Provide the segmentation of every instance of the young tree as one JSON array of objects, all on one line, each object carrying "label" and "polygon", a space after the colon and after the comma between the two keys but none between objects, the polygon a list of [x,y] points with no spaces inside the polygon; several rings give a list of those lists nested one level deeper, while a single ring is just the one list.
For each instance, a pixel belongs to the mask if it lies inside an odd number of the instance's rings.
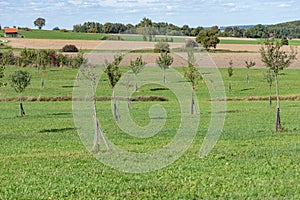
[{"label": "young tree", "polygon": [[120,79],[121,77],[121,72],[119,68],[119,65],[123,58],[123,56],[122,55],[118,55],[114,57],[114,61],[111,63],[106,63],[106,67],[105,72],[106,73],[108,77],[109,83],[113,91],[114,110],[114,116],[115,120],[118,120],[119,118],[117,110],[116,100],[115,95],[115,90],[114,90],[116,85]]},{"label": "young tree", "polygon": [[46,23],[46,20],[43,18],[39,18],[41,17],[37,18],[34,22],[34,25],[38,27],[40,29],[42,29],[43,25],[44,27]]},{"label": "young tree", "polygon": [[[141,56],[137,58],[136,59],[135,61],[131,60],[130,63],[130,67],[135,76],[135,79],[136,77],[142,70],[145,66],[146,64],[144,61],[143,63],[142,56]],[[135,87],[136,93],[138,90],[138,84],[136,81]]]},{"label": "young tree", "polygon": [[194,55],[193,50],[188,50],[188,67],[184,75],[190,82],[192,86],[192,92],[191,109],[191,113],[192,115],[196,113],[195,96],[195,91],[198,87],[199,80],[203,79],[200,73],[195,65],[195,59]]},{"label": "young tree", "polygon": [[250,82],[249,77],[249,73],[248,72],[250,68],[256,65],[257,64],[253,61],[245,61],[246,67],[248,70],[247,69],[246,81],[249,85]]},{"label": "young tree", "polygon": [[282,131],[282,128],[280,114],[280,107],[279,88],[278,77],[279,71],[289,67],[289,66],[296,57],[297,52],[291,47],[290,53],[282,49],[282,45],[278,42],[271,41],[267,41],[264,46],[262,46],[260,50],[261,58],[262,61],[268,69],[273,71],[274,73],[274,78],[276,90],[277,105],[276,110],[276,123],[275,132]]},{"label": "young tree", "polygon": [[47,66],[50,62],[47,50],[39,50],[37,53],[36,59],[36,63],[38,68],[38,73],[40,73],[40,69],[42,69],[41,78],[41,86],[43,90],[45,86],[45,78],[44,80],[45,73]]},{"label": "young tree", "polygon": [[99,78],[99,76],[96,70],[96,67],[88,64],[86,64],[81,70],[81,72],[84,78],[90,81],[92,94],[91,99],[92,97],[93,105],[93,109],[94,129],[94,139],[93,150],[91,150],[95,153],[98,153],[100,149],[99,138],[101,134],[101,136],[103,141],[107,149],[109,149],[109,146],[105,136],[98,119],[97,116],[96,97],[95,93],[96,87],[97,82]]},{"label": "young tree", "polygon": [[231,94],[232,91],[231,78],[233,75],[233,66],[232,68],[233,64],[232,60],[230,60],[228,70],[229,81],[228,85],[228,89]]},{"label": "young tree", "polygon": [[173,62],[173,57],[172,57],[167,53],[169,52],[161,52],[161,56],[156,59],[156,63],[158,64],[161,69],[163,69],[163,82],[166,83],[166,79],[165,70],[168,69]]},{"label": "young tree", "polygon": [[19,70],[17,71],[16,71],[11,75],[9,79],[11,87],[13,87],[16,92],[19,93],[20,105],[20,113],[22,117],[25,116],[25,111],[23,107],[22,100],[22,94],[26,87],[30,85],[31,77],[30,73],[26,71]]}]

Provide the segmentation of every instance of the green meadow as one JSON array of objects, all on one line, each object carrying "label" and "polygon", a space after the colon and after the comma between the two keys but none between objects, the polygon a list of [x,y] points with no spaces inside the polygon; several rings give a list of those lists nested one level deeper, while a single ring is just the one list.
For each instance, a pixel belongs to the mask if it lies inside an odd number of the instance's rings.
[{"label": "green meadow", "polygon": [[[201,82],[196,92],[199,108],[200,122],[196,136],[188,150],[177,161],[158,171],[138,174],[124,173],[111,168],[96,160],[86,149],[81,141],[74,124],[71,101],[24,101],[24,107],[27,115],[19,118],[18,101],[5,101],[18,95],[9,86],[0,88],[0,120],[1,124],[0,128],[0,199],[300,199],[300,192],[300,134],[300,101],[281,101],[282,121],[285,131],[281,133],[274,133],[275,123],[275,101],[271,109],[268,101],[228,101],[225,124],[218,142],[207,157],[199,159],[199,151],[209,126],[211,115],[210,95],[205,82]],[[167,112],[166,124],[158,134],[148,139],[131,137],[118,128],[113,119],[110,101],[98,101],[98,118],[108,139],[120,147],[133,152],[146,152],[163,147],[169,143],[177,132],[181,119],[178,101],[172,91],[162,85],[150,84],[142,87],[134,96],[165,96],[169,101],[142,102],[138,101],[131,102],[131,114],[136,123],[145,126],[149,121],[148,111],[152,105],[161,104]],[[45,88],[41,90],[41,76],[34,67],[21,69],[29,71],[32,75],[31,85],[23,92],[25,97],[45,97],[72,96],[74,83],[78,70],[72,69],[48,68],[45,72]],[[249,97],[269,97],[269,87],[264,78],[267,69],[249,69],[250,83],[246,83],[246,69],[234,69],[234,74],[231,80],[233,92],[227,93],[228,76],[227,69],[220,69],[224,82],[224,86],[228,97],[244,98]],[[296,69],[286,69],[279,76],[280,95],[285,96],[300,95],[299,82],[300,71]],[[107,79],[104,75],[99,81],[97,96],[111,96],[111,90],[108,85]],[[15,67],[6,67],[4,81],[14,71],[21,68]],[[179,73],[183,73],[185,68],[175,68]],[[126,67],[121,68],[123,73],[130,69]],[[202,68],[202,74],[207,71]],[[190,97],[185,100],[189,103]],[[273,87],[272,95],[275,95]]]}]

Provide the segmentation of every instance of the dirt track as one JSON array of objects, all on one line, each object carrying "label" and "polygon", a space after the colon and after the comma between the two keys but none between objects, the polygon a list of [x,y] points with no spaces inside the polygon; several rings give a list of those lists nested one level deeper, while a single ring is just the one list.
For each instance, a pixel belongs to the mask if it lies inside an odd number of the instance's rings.
[{"label": "dirt track", "polygon": [[[15,48],[23,48],[48,49],[61,49],[64,45],[68,44],[72,44],[76,45],[80,49],[86,49],[109,50],[127,50],[150,49],[154,49],[155,42],[141,42],[119,41],[110,41],[84,40],[58,40],[36,39],[25,39],[23,38],[19,39],[11,38],[9,44],[9,45]],[[239,68],[239,67],[244,68],[245,66],[245,60],[252,60],[256,62],[256,67],[264,67],[260,59],[260,56],[258,52],[261,46],[259,45],[245,45],[237,44],[233,45],[229,44],[220,44],[217,49],[221,49],[235,51],[248,51],[252,53],[210,53],[209,56],[215,63],[219,68],[227,68],[230,60],[232,60],[234,64],[234,67]],[[129,65],[131,59],[134,59],[140,55],[142,55],[145,62],[150,63],[155,63],[156,59],[160,54],[149,53],[145,53],[141,54],[137,53],[132,53],[125,56],[121,64],[124,65]],[[174,58],[174,62],[172,66],[186,66],[187,63],[186,60],[177,55],[173,54]],[[292,63],[291,68],[300,68],[300,53],[298,53],[296,61]],[[182,43],[170,43],[170,48],[179,48],[185,45]]]}]

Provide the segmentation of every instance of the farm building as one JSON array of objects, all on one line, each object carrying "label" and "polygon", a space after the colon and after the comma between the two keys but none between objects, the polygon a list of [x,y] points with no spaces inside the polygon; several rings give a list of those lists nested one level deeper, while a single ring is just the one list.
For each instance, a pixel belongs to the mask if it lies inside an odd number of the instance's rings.
[{"label": "farm building", "polygon": [[20,35],[18,33],[18,29],[16,28],[4,28],[4,37],[20,37]]}]

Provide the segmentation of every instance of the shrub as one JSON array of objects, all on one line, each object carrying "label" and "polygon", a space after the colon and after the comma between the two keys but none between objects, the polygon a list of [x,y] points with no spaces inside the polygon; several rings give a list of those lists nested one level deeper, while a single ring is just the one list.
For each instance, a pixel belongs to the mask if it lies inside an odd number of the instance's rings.
[{"label": "shrub", "polygon": [[187,39],[185,44],[186,46],[186,48],[196,48],[200,46],[196,43],[197,42],[191,39]]},{"label": "shrub", "polygon": [[102,40],[115,40],[120,41],[124,39],[122,37],[117,35],[112,35],[114,36],[106,36],[102,37],[101,41]]},{"label": "shrub", "polygon": [[69,44],[71,45],[66,45],[62,48],[62,52],[78,52],[78,48],[74,45],[73,45]]},{"label": "shrub", "polygon": [[90,28],[90,30],[89,28],[87,32],[90,33],[98,33],[98,30],[95,28]]},{"label": "shrub", "polygon": [[54,27],[53,30],[55,31],[59,31],[61,29],[58,27]]},{"label": "shrub", "polygon": [[61,29],[58,31],[63,32],[70,32],[66,29]]},{"label": "shrub", "polygon": [[168,52],[168,53],[170,52],[170,48],[168,43],[164,42],[158,42],[155,46],[154,53]]},{"label": "shrub", "polygon": [[31,31],[32,29],[27,27],[23,27],[19,29],[26,31]]}]

